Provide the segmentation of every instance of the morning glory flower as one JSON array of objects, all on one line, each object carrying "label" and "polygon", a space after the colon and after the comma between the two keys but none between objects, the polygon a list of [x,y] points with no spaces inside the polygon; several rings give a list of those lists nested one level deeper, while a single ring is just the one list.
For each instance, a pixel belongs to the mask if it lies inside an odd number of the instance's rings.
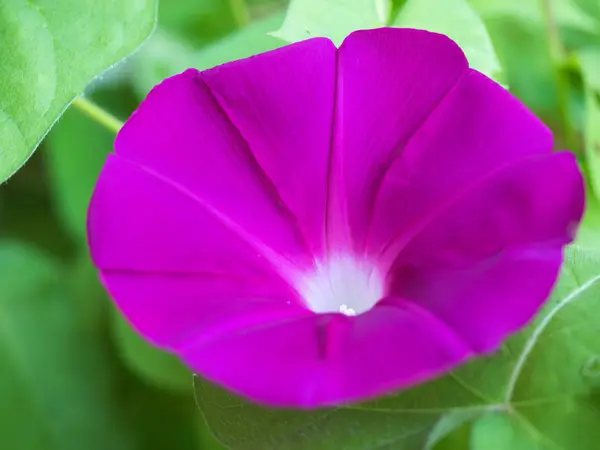
[{"label": "morning glory flower", "polygon": [[573,154],[553,151],[552,134],[529,110],[501,86],[470,67],[461,49],[446,36],[420,30],[384,28],[353,32],[338,49],[326,38],[316,38],[200,72],[192,68],[157,85],[122,129],[98,181],[89,212],[89,240],[93,259],[111,296],[128,320],[148,341],[179,356],[193,371],[247,398],[270,406],[312,408],[364,400],[410,387],[446,373],[471,358],[496,351],[505,339],[526,325],[547,299],[557,278],[565,245],[572,241],[584,207],[584,186]]}]

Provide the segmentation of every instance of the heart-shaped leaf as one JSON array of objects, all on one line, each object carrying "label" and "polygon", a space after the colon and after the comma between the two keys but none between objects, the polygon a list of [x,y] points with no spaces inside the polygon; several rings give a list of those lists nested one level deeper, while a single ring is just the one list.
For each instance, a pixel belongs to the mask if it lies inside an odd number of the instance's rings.
[{"label": "heart-shaped leaf", "polygon": [[92,79],[137,49],[153,30],[156,18],[157,0],[123,1],[119,0],[3,0],[0,4],[0,98],[0,182],[8,178],[23,165],[55,122],[74,98],[83,92]]}]

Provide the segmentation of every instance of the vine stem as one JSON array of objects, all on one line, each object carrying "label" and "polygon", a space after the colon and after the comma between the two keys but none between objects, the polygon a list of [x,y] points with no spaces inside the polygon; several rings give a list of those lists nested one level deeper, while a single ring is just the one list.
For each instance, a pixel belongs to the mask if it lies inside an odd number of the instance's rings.
[{"label": "vine stem", "polygon": [[251,18],[250,12],[247,5],[245,0],[229,0],[229,5],[235,21],[238,27],[242,28],[250,22]]},{"label": "vine stem", "polygon": [[541,0],[541,7],[546,27],[547,38],[548,38],[551,55],[554,62],[558,62],[562,63],[566,58],[566,51],[562,43],[559,27],[557,22],[553,5],[552,0]]},{"label": "vine stem", "polygon": [[93,120],[105,127],[108,130],[116,134],[119,132],[124,123],[105,110],[85,97],[80,96],[73,101],[72,106],[76,108]]},{"label": "vine stem", "polygon": [[563,71],[568,56],[560,35],[560,29],[558,24],[556,18],[553,0],[541,0],[541,8],[544,20],[550,55],[556,70],[557,84],[557,99],[560,110],[562,124],[562,130],[566,145],[572,150],[576,150],[577,143],[576,138],[571,126],[570,111],[570,89],[569,82]]}]

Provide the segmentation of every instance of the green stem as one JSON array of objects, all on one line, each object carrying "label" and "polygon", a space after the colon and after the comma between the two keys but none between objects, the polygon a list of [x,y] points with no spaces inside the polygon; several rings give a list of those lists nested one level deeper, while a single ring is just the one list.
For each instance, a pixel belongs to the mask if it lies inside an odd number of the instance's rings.
[{"label": "green stem", "polygon": [[72,106],[78,109],[87,116],[103,126],[110,131],[117,134],[123,126],[123,122],[119,120],[101,107],[84,97],[78,97],[73,101]]},{"label": "green stem", "polygon": [[250,12],[245,0],[229,0],[230,9],[233,15],[235,21],[238,27],[242,28],[250,22],[251,18]]},{"label": "green stem", "polygon": [[576,150],[577,144],[577,139],[575,131],[571,125],[570,102],[570,88],[569,81],[564,72],[564,69],[567,63],[568,55],[560,36],[560,30],[556,18],[554,7],[552,0],[541,0],[541,7],[544,19],[550,54],[556,71],[557,91],[557,99],[561,117],[562,134],[564,138],[565,145],[572,150]]},{"label": "green stem", "polygon": [[541,7],[546,27],[546,31],[552,58],[555,62],[563,62],[566,58],[566,51],[562,43],[559,27],[555,15],[552,0],[541,0]]}]

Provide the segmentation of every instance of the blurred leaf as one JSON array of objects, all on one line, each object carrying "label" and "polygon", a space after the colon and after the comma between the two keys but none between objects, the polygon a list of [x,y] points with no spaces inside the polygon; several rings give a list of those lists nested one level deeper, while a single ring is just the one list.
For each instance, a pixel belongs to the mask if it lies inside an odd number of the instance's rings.
[{"label": "blurred leaf", "polygon": [[90,259],[88,252],[81,252],[71,261],[67,268],[68,276],[63,279],[63,283],[73,301],[72,307],[80,323],[84,326],[91,332],[96,332],[103,340],[108,341],[109,335],[108,331],[109,317],[109,301],[98,277],[97,271]]},{"label": "blurred leaf", "polygon": [[[193,396],[192,374],[187,374],[185,389],[179,389],[183,395],[175,395],[171,392],[162,390],[156,387],[155,379],[166,378],[166,373],[159,371],[163,367],[158,365],[159,373],[138,377],[139,367],[133,373],[129,370],[119,370],[119,383],[116,387],[123,424],[130,429],[135,438],[135,450],[215,450],[219,448],[213,442],[209,432],[200,426]],[[118,314],[110,302],[98,278],[97,272],[87,254],[82,254],[75,264],[69,271],[70,276],[67,284],[75,295],[79,295],[76,305],[79,309],[76,313],[81,323],[86,323],[89,330],[98,333],[103,338],[110,338],[110,329],[105,325],[118,326],[114,323],[107,323],[109,319],[114,321]],[[140,361],[147,357],[150,361],[159,360],[163,355],[142,341],[138,348],[140,354],[133,357]],[[115,366],[121,369],[128,368],[118,363],[132,364],[130,360],[119,360],[116,355],[111,355]],[[164,380],[168,388],[172,380]],[[119,348],[116,353],[123,352],[123,348]],[[132,352],[134,348],[124,349]],[[134,333],[129,328],[128,333]],[[148,376],[153,381],[149,383]]]},{"label": "blurred leaf", "polygon": [[585,133],[585,149],[586,165],[592,186],[596,199],[600,199],[600,47],[583,50],[579,55],[579,59],[585,85],[586,110]]},{"label": "blurred leaf", "polygon": [[191,67],[196,63],[195,58],[195,51],[188,45],[171,36],[166,32],[159,29],[154,34],[135,56],[132,62],[132,80],[136,94],[140,100],[144,99],[153,87],[165,79],[182,72]]},{"label": "blurred leaf", "polygon": [[45,152],[39,152],[32,157],[29,163],[5,184],[0,186],[0,239],[19,240],[51,254],[63,260],[67,260],[73,256],[75,249],[70,237],[61,226],[54,209],[51,204],[50,187],[44,167],[42,156]]},{"label": "blurred leaf", "polygon": [[583,11],[598,20],[600,20],[600,2],[597,0],[573,0],[581,9]]},{"label": "blurred leaf", "polygon": [[24,164],[44,136],[74,97],[83,92],[86,86],[93,78],[131,53],[146,39],[153,29],[156,17],[156,0],[122,1],[118,0],[4,0],[0,4],[0,119],[0,182],[8,178]]},{"label": "blurred leaf", "polygon": [[[506,81],[511,91],[546,122],[553,129],[559,128],[563,119],[562,107],[559,103],[558,92],[559,75],[550,53],[546,27],[540,0],[468,0],[484,20],[501,63]],[[551,3],[556,21],[559,26],[561,40],[568,51],[576,49],[588,44],[599,37],[600,30],[595,22],[578,8],[572,0],[553,0]]]},{"label": "blurred leaf", "polygon": [[420,0],[407,0],[399,12],[392,25],[398,27],[423,29],[447,35],[457,43],[464,51],[471,66],[492,78],[501,82],[501,68],[489,35],[482,20],[465,0]]},{"label": "blurred leaf", "polygon": [[180,73],[191,67],[203,70],[230,61],[243,58],[280,47],[286,43],[267,34],[277,28],[283,20],[283,14],[276,14],[252,23],[238,32],[234,33],[199,51],[194,51],[189,47],[163,32],[156,33],[141,50],[136,56],[133,77],[134,86],[140,98],[144,98],[151,89],[167,77]]},{"label": "blurred leaf", "polygon": [[7,242],[0,242],[0,353],[0,432],[3,448],[14,450],[34,450],[133,449],[133,436],[122,426],[120,412],[116,400],[110,367],[101,341],[80,322],[77,312],[63,287],[61,270],[50,260],[29,248]]},{"label": "blurred leaf", "polygon": [[193,392],[192,385],[192,374],[175,356],[159,350],[147,343],[129,324],[117,310],[113,308],[113,331],[120,355],[127,366],[136,374],[146,381],[158,387],[189,393]]},{"label": "blurred leaf", "polygon": [[504,70],[505,79],[512,93],[538,114],[550,125],[554,125],[560,122],[561,116],[557,93],[557,75],[550,54],[543,29],[526,21],[522,21],[517,18],[508,16],[488,17],[486,24]]},{"label": "blurred leaf", "polygon": [[260,18],[265,17],[275,12],[279,11],[279,12],[283,11],[285,7],[287,7],[289,0],[243,0],[247,3],[250,10],[253,18]]},{"label": "blurred leaf", "polygon": [[[544,22],[540,0],[468,0],[471,5],[486,19],[496,17],[517,18],[530,23],[530,24],[543,25]],[[571,27],[583,30],[592,31],[596,31],[597,27],[593,19],[584,13],[576,4],[577,0],[551,0],[552,7],[558,24],[562,27]]]},{"label": "blurred leaf", "polygon": [[201,70],[209,68],[231,61],[248,57],[283,46],[286,43],[280,39],[269,34],[280,26],[283,20],[283,13],[277,13],[268,16],[258,21],[253,22],[239,31],[203,49],[195,54],[195,62],[193,66]]},{"label": "blurred leaf", "polygon": [[391,11],[391,0],[291,0],[283,25],[274,35],[288,42],[297,42],[313,37],[328,37],[338,46],[347,35],[356,30],[382,27],[388,23]]},{"label": "blurred leaf", "polygon": [[96,182],[107,156],[113,149],[114,134],[108,131],[101,125],[84,115],[76,109],[70,108],[65,113],[47,137],[48,149],[46,156],[48,160],[48,169],[51,177],[54,202],[66,229],[84,246],[87,241],[86,222],[87,210]]},{"label": "blurred leaf", "polygon": [[309,412],[271,410],[247,402],[206,382],[198,383],[197,394],[199,403],[215,435],[233,449],[316,449],[342,448],[346,449],[387,448],[398,450],[421,450],[429,440],[435,440],[462,426],[480,413],[504,411],[526,431],[532,440],[543,443],[544,448],[576,448],[580,450],[595,450],[600,437],[600,428],[592,423],[600,421],[600,403],[590,397],[600,383],[600,324],[595,313],[600,307],[600,259],[598,253],[574,247],[569,248],[561,278],[551,299],[542,312],[524,331],[510,339],[495,355],[475,360],[450,375],[391,397],[357,406]]},{"label": "blurred leaf", "polygon": [[210,42],[226,35],[238,27],[229,1],[219,0],[168,0],[159,3],[159,27],[175,37],[196,47]]},{"label": "blurred leaf", "polygon": [[[129,423],[136,431],[138,442],[137,450],[217,450],[218,447],[199,444],[199,438],[197,430],[198,417],[193,400],[191,382],[186,396],[178,395],[146,385],[138,380],[130,379],[123,389],[124,414],[129,418]],[[113,450],[106,446],[105,450]]]}]

